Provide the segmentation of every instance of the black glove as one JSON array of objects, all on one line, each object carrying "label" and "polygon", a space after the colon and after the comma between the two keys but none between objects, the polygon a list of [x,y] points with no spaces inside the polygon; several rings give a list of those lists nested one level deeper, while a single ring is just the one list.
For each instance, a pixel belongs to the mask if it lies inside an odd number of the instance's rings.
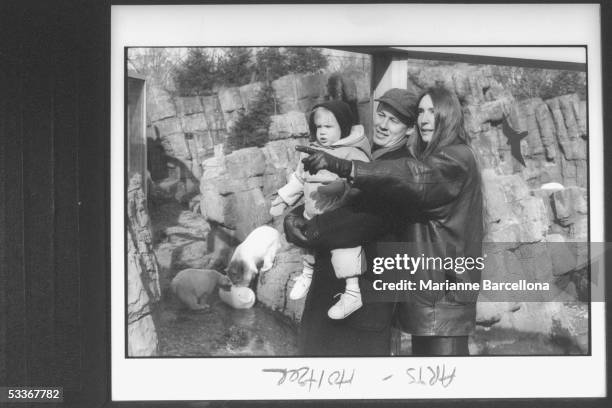
[{"label": "black glove", "polygon": [[303,229],[305,228],[307,221],[302,215],[304,210],[304,205],[296,207],[285,216],[283,225],[287,241],[301,247],[309,247],[309,243],[308,239],[304,234]]},{"label": "black glove", "polygon": [[340,177],[349,179],[352,168],[352,161],[337,158],[327,153],[305,146],[295,146],[296,150],[311,155],[301,160],[305,170],[311,174],[315,174],[320,170],[324,169],[336,174]]}]

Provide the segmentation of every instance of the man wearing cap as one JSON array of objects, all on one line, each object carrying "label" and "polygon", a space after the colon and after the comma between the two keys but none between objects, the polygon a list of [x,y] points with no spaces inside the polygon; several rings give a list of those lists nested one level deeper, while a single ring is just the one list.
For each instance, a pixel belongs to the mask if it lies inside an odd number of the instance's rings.
[{"label": "man wearing cap", "polygon": [[[364,299],[363,307],[341,321],[332,321],[326,316],[334,295],[342,292],[343,282],[335,278],[329,257],[330,249],[363,245],[368,261],[377,257],[375,242],[395,241],[395,226],[404,224],[397,218],[406,217],[406,203],[400,206],[392,200],[383,200],[377,195],[369,195],[364,192],[351,208],[343,207],[315,217],[307,222],[302,218],[300,206],[285,218],[285,229],[287,240],[297,245],[314,249],[316,261],[314,277],[305,303],[300,329],[299,344],[300,354],[305,356],[318,355],[338,356],[345,355],[391,355],[391,328],[395,303],[388,301],[368,301],[368,294],[372,293],[372,281],[377,278],[371,271],[366,271],[360,282]],[[374,122],[372,159],[376,161],[401,159],[410,155],[406,146],[409,137],[414,130],[417,114],[418,97],[407,90],[395,88],[389,90],[379,99]],[[311,165],[316,165],[318,160],[326,160],[325,166],[341,176],[348,178],[361,163],[356,161],[335,160],[328,155],[310,156]]]}]

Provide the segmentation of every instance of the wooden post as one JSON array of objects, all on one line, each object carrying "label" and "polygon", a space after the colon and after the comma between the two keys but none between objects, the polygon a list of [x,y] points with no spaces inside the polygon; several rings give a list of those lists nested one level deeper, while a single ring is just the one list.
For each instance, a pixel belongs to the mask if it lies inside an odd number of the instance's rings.
[{"label": "wooden post", "polygon": [[407,89],[408,81],[408,61],[404,57],[394,56],[375,55],[373,58],[372,71],[372,95],[371,99],[372,113],[373,116],[377,105],[373,100],[383,95],[386,91],[392,88],[396,88]]}]

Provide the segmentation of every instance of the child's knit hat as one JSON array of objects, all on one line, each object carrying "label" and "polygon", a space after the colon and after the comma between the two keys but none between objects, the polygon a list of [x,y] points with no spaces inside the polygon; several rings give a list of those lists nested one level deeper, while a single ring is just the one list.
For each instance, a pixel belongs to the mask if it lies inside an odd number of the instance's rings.
[{"label": "child's knit hat", "polygon": [[316,135],[316,130],[314,122],[314,114],[317,108],[323,108],[332,112],[336,119],[341,129],[341,139],[349,135],[352,127],[356,124],[356,119],[353,114],[349,105],[343,101],[335,100],[321,103],[314,106],[311,111],[308,122],[311,135]]}]

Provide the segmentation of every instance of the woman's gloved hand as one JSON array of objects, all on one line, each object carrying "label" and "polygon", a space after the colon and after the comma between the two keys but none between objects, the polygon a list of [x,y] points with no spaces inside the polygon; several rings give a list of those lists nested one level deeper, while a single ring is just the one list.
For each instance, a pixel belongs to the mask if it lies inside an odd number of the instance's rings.
[{"label": "woman's gloved hand", "polygon": [[315,174],[320,170],[324,169],[336,174],[340,177],[345,178],[349,178],[352,170],[352,161],[340,159],[325,152],[305,146],[296,146],[295,148],[297,151],[309,154],[309,156],[303,159],[302,162],[305,170],[311,174]]},{"label": "woman's gloved hand", "polygon": [[307,220],[303,216],[304,206],[302,205],[294,209],[287,214],[284,220],[284,229],[287,241],[301,247],[309,247],[310,244],[308,239],[304,233],[304,229],[306,228]]}]

